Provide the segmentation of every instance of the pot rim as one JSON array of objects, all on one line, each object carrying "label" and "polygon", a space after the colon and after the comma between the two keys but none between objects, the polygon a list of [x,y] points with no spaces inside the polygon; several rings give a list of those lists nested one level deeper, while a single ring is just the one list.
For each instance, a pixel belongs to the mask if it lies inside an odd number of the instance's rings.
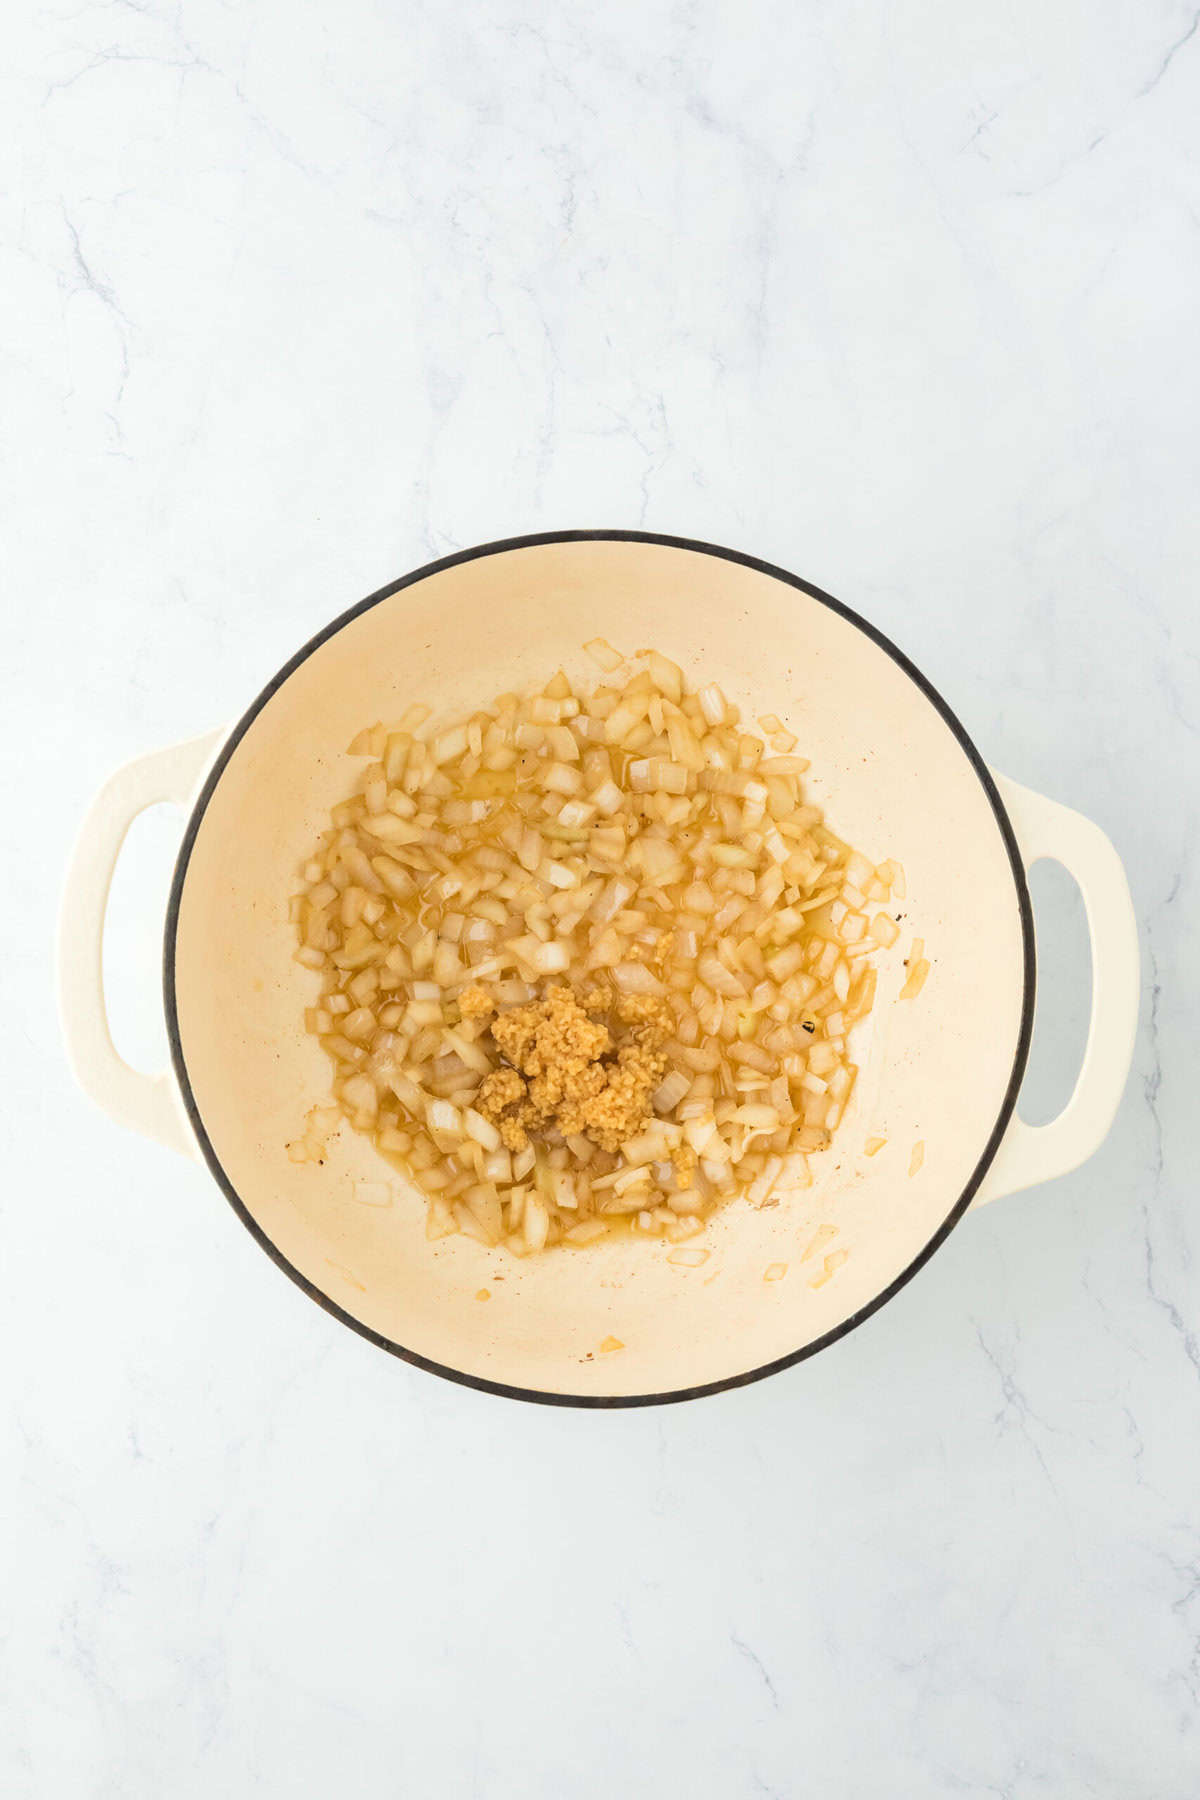
[{"label": "pot rim", "polygon": [[[971,737],[933,684],[886,635],[850,607],[779,566],[748,554],[688,537],[624,529],[577,529],[536,533],[492,541],[439,558],[382,587],[342,613],[307,641],[262,689],[227,736],[190,813],[174,868],[166,916],[163,950],[163,993],[171,1062],[189,1121],[207,1166],[238,1218],[278,1267],[326,1312],[378,1347],[420,1369],[478,1391],[545,1405],[609,1409],[674,1403],[704,1397],[751,1384],[799,1363],[848,1335],[904,1288],[938,1249],[965,1214],[992,1161],[1015,1110],[1032,1038],[1036,979],[1036,960],[1032,908],[1023,863],[1009,816],[989,770]],[[916,1255],[885,1289],[831,1330],[797,1350],[755,1368],[703,1384],[654,1393],[610,1396],[557,1393],[490,1380],[440,1363],[394,1341],[354,1318],[289,1262],[248,1209],[222,1165],[207,1132],[192,1089],[180,1033],[175,982],[175,957],[180,905],[192,850],[209,804],[229,761],[257,716],[290,676],[331,637],[372,607],[432,575],[480,558],[541,545],[601,541],[655,544],[706,555],[748,567],[803,592],[851,623],[891,658],[935,708],[959,744],[985,792],[1007,851],[1018,902],[1023,950],[1023,989],[1019,1032],[1010,1075],[996,1120],[970,1177],[945,1219]]]}]

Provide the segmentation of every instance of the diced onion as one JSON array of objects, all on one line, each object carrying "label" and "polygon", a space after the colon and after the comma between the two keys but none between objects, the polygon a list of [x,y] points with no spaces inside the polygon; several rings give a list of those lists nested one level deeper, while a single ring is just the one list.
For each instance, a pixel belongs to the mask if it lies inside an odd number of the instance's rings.
[{"label": "diced onion", "polygon": [[691,1085],[690,1077],[681,1070],[672,1070],[664,1079],[652,1098],[652,1103],[657,1113],[664,1114],[672,1112],[689,1090]]},{"label": "diced onion", "polygon": [[487,1152],[495,1152],[500,1148],[501,1140],[499,1131],[496,1126],[469,1106],[462,1114],[462,1122],[468,1137],[477,1143]]},{"label": "diced onion", "polygon": [[468,741],[467,726],[458,726],[442,734],[434,740],[431,750],[434,763],[440,765],[461,756],[467,749]]},{"label": "diced onion", "polygon": [[889,916],[883,913],[877,913],[871,921],[869,929],[871,937],[883,947],[889,947],[895,943],[899,936],[899,928]]},{"label": "diced onion", "polygon": [[572,1245],[581,1246],[592,1243],[608,1234],[608,1226],[603,1219],[592,1217],[570,1227],[564,1232],[563,1241]]},{"label": "diced onion", "polygon": [[375,1207],[385,1207],[390,1205],[392,1200],[392,1189],[387,1183],[362,1180],[354,1184],[354,1199],[358,1204]]},{"label": "diced onion", "polygon": [[628,962],[616,965],[611,971],[613,981],[623,993],[653,995],[659,994],[663,991],[662,984],[645,964]]},{"label": "diced onion", "polygon": [[618,651],[603,638],[596,638],[583,645],[584,650],[605,672],[610,673],[619,668],[624,659]]},{"label": "diced onion", "polygon": [[711,726],[723,725],[727,709],[724,697],[719,687],[715,684],[710,684],[698,690],[696,697],[706,723]]},{"label": "diced onion", "polygon": [[462,1131],[462,1118],[457,1108],[448,1101],[434,1098],[429,1104],[427,1114],[428,1123],[431,1131],[448,1135],[460,1135]]},{"label": "diced onion", "polygon": [[930,963],[922,958],[911,965],[908,976],[900,991],[899,998],[903,1000],[914,998],[921,992],[930,970]]},{"label": "diced onion", "polygon": [[[875,999],[875,951],[895,945],[904,871],[891,860],[875,864],[831,834],[801,788],[808,764],[777,713],[765,712],[749,732],[716,683],[689,693],[680,666],[656,650],[638,651],[632,675],[608,640],[593,637],[585,651],[611,680],[585,694],[559,669],[535,694],[500,694],[490,706],[424,734],[429,708],[414,706],[393,726],[376,721],[354,739],[353,753],[368,759],[303,865],[303,890],[287,904],[307,985],[303,1018],[333,1062],[336,1106],[325,1110],[361,1131],[426,1194],[428,1238],[460,1232],[485,1250],[529,1256],[556,1245],[585,1246],[623,1228],[682,1247],[731,1194],[766,1208],[813,1182],[808,1158],[825,1150],[853,1095],[856,1071],[847,1037]],[[612,1032],[611,1056],[641,1042],[639,1023],[665,1001],[674,1017],[664,1073],[617,1151],[583,1131],[521,1126],[480,1089],[503,1062],[491,1028],[497,1011],[524,1004],[565,980]],[[321,1166],[326,1133],[308,1129],[285,1149],[293,1164]],[[922,941],[912,943],[902,995],[913,998],[930,971]],[[361,1205],[388,1205],[393,1190],[385,1181],[350,1184]],[[707,1251],[669,1248],[679,1267],[699,1267]],[[829,1278],[840,1252],[827,1256],[813,1286]]]}]

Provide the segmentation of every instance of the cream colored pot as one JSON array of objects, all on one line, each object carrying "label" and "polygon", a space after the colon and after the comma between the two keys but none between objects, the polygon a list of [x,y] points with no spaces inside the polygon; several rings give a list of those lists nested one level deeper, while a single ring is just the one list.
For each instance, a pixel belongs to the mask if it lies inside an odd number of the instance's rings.
[{"label": "cream colored pot", "polygon": [[[292,659],[234,728],[139,759],[111,778],[86,821],[68,880],[60,952],[63,1029],[82,1086],[118,1120],[206,1162],[236,1212],[280,1267],[325,1308],[379,1345],[424,1367],[494,1392],[557,1403],[631,1405],[708,1393],[780,1369],[835,1340],[902,1288],[972,1205],[1067,1171],[1092,1154],[1108,1131],[1129,1066],[1139,995],[1136,929],[1122,867],[1106,837],[1081,816],[992,774],[939,695],[895,647],[856,614],[786,572],[713,546],[634,533],[580,532],[503,542],[453,556],[400,580],[343,615]],[[597,634],[627,650],[653,643],[698,682],[715,679],[748,716],[780,714],[812,761],[811,788],[837,830],[874,859],[898,858],[908,875],[902,940],[881,973],[877,1007],[854,1041],[862,1075],[831,1152],[813,1159],[816,1181],[763,1211],[736,1200],[709,1226],[702,1268],[670,1263],[670,1245],[624,1238],[520,1261],[461,1237],[426,1242],[423,1201],[397,1183],[390,1207],[360,1205],[355,1183],[382,1171],[370,1142],[343,1126],[323,1166],[290,1163],[285,1147],[329,1090],[330,1064],[301,1023],[317,979],[296,963],[287,903],[308,847],[353,776],[343,748],[365,722],[397,716],[419,698],[449,718],[562,667],[585,680],[596,675],[580,646]],[[99,952],[109,880],[125,831],[140,809],[166,798],[191,804],[167,917],[164,969],[173,1074],[148,1079],[119,1061],[108,1035]],[[1065,863],[1084,892],[1092,941],[1093,1007],[1085,1060],[1072,1101],[1053,1124],[1031,1129],[1014,1112],[1032,1026],[1035,957],[1025,869],[1043,855]],[[897,999],[910,936],[923,937],[933,970],[918,1000]],[[826,1223],[848,1257],[826,1281],[822,1252],[804,1253]]]}]

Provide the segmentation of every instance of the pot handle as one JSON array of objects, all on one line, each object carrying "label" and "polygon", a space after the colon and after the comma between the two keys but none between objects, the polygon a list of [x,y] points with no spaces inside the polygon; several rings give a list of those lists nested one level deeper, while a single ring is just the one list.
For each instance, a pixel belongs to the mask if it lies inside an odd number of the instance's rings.
[{"label": "pot handle", "polygon": [[1025,869],[1044,857],[1056,860],[1073,876],[1082,894],[1088,923],[1092,966],[1092,1008],[1084,1056],[1074,1091],[1062,1112],[1045,1126],[1031,1126],[1014,1115],[972,1205],[976,1206],[1072,1171],[1088,1159],[1101,1144],[1112,1124],[1131,1065],[1139,1009],[1140,965],[1137,925],[1124,867],[1111,841],[1091,820],[996,773],[995,781],[1012,823]]},{"label": "pot handle", "polygon": [[125,837],[134,819],[149,806],[165,801],[187,802],[227,733],[220,730],[138,757],[115,772],[97,794],[82,823],[67,872],[60,909],[57,952],[59,1014],[69,1062],[77,1080],[87,1095],[116,1121],[186,1155],[198,1156],[197,1146],[184,1117],[173,1078],[168,1072],[150,1076],[131,1067],[120,1057],[112,1041],[105,1003],[102,956],[104,922],[112,877]]}]

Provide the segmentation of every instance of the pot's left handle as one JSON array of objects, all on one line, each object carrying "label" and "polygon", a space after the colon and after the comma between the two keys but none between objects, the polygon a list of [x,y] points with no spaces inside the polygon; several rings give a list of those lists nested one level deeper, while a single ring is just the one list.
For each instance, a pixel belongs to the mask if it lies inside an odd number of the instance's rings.
[{"label": "pot's left handle", "polygon": [[68,1058],[76,1079],[89,1097],[118,1122],[181,1153],[197,1156],[197,1147],[182,1112],[174,1082],[169,1074],[148,1075],[131,1067],[118,1054],[110,1034],[104,993],[102,955],[104,922],[112,877],[126,835],[134,819],[149,806],[166,801],[183,803],[190,799],[226,733],[220,730],[138,757],[115,772],[98,793],[82,823],[67,872],[60,911],[57,954],[59,1011]]}]

